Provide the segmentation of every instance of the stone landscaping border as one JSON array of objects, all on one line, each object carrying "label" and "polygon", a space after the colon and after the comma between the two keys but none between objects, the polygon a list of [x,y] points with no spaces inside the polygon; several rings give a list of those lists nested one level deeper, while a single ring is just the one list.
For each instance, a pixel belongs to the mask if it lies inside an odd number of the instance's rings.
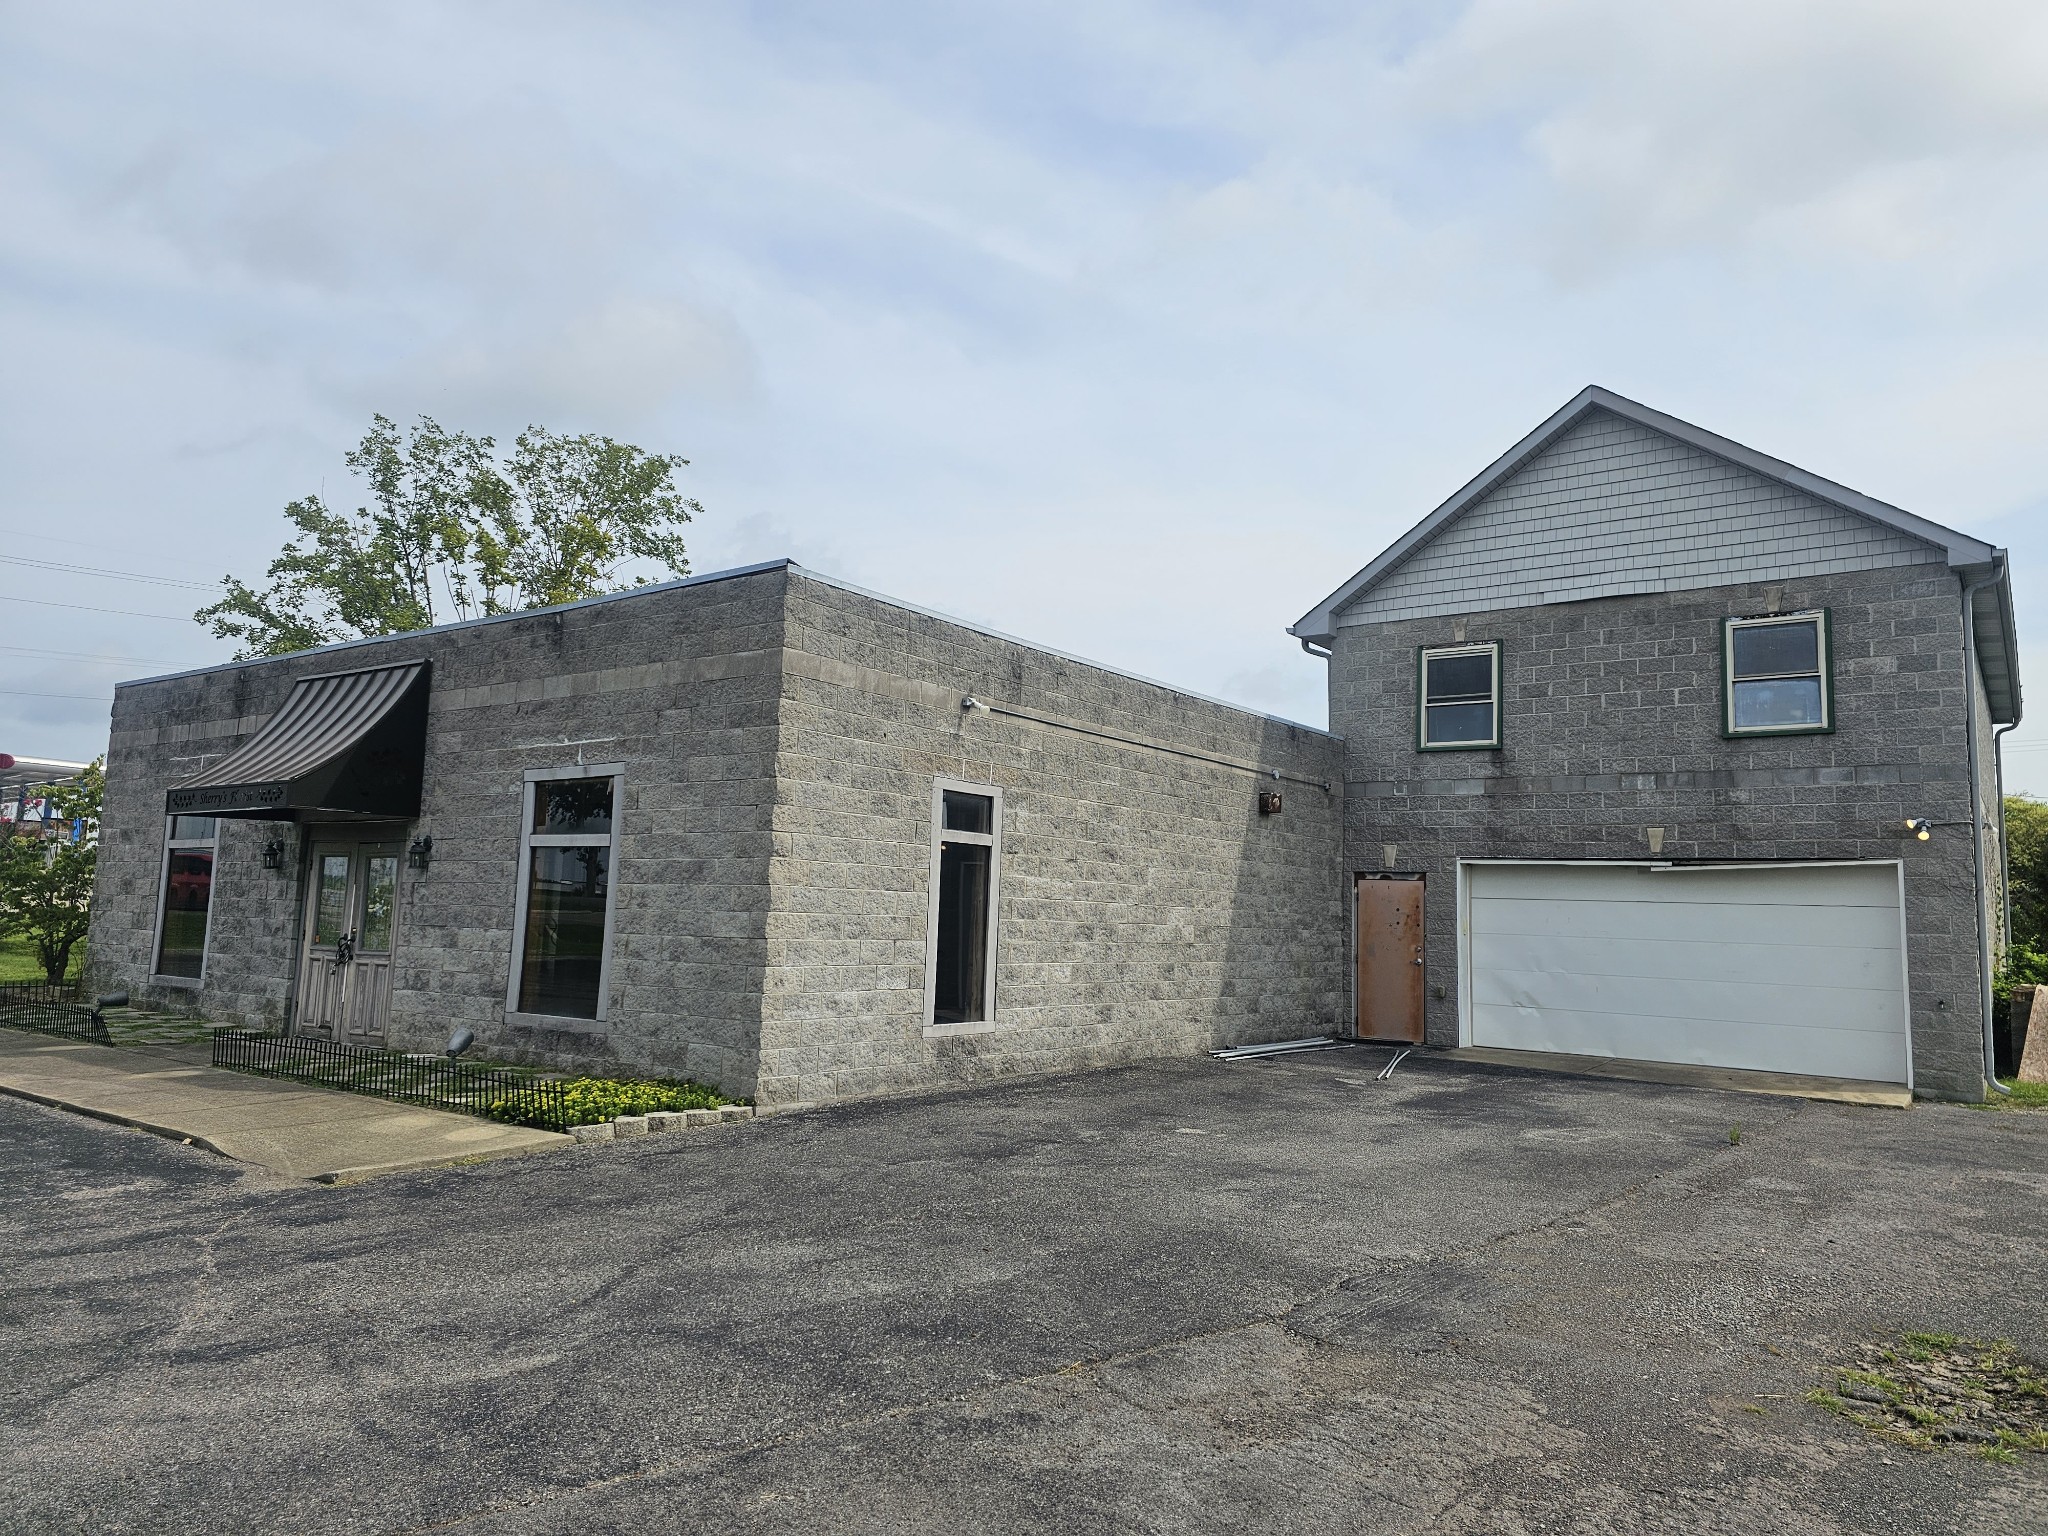
[{"label": "stone landscaping border", "polygon": [[746,1105],[726,1105],[718,1108],[696,1109],[681,1111],[657,1111],[644,1115],[617,1116],[614,1120],[571,1126],[568,1133],[577,1143],[601,1143],[650,1134],[697,1128],[714,1124],[754,1119],[755,1109]]}]

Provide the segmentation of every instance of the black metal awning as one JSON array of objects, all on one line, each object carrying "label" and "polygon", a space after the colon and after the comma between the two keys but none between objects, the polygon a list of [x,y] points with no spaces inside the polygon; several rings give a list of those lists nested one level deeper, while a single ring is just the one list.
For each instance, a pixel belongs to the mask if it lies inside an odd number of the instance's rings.
[{"label": "black metal awning", "polygon": [[421,662],[299,679],[280,710],[243,746],[167,792],[167,811],[172,814],[283,820],[319,813],[410,819],[418,813],[422,784],[430,663]]}]

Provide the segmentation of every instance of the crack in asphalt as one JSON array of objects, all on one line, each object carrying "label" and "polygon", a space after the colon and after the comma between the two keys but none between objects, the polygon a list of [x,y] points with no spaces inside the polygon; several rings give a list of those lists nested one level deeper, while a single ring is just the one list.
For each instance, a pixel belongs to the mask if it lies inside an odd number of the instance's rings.
[{"label": "crack in asphalt", "polygon": [[245,1210],[228,1215],[213,1231],[196,1237],[200,1267],[193,1277],[189,1294],[179,1307],[174,1326],[157,1344],[165,1353],[174,1353],[178,1341],[198,1323],[197,1314],[203,1306],[207,1287],[219,1289],[220,1277],[215,1246],[231,1227],[245,1219],[249,1212]]},{"label": "crack in asphalt", "polygon": [[[995,1399],[1008,1392],[1145,1359],[1186,1346],[1243,1335],[1273,1327],[1317,1349],[1343,1347],[1290,1326],[1290,1319],[1355,1287],[1363,1279],[1393,1276],[1422,1265],[1469,1261],[1509,1244],[1637,1199],[1652,1188],[1709,1171],[1706,1158],[1653,1174],[1572,1208],[1491,1235],[1483,1241],[1399,1261],[1382,1269],[1350,1272],[1272,1312],[1219,1327],[1189,1331],[1109,1354],[1089,1357],[1052,1369],[999,1379],[962,1392],[929,1397],[869,1413],[662,1462],[599,1479],[531,1493],[404,1528],[393,1536],[451,1530],[496,1516],[540,1509],[565,1500],[712,1467],[763,1452],[793,1447],[912,1418],[931,1411],[970,1406]],[[1716,1159],[1722,1150],[1740,1156],[1743,1147],[1732,1144],[1711,1154]]]}]

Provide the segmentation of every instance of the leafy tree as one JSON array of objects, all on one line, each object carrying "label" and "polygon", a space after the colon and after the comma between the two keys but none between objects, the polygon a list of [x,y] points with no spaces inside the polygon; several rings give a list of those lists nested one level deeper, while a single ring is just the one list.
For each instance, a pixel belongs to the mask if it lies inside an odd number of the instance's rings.
[{"label": "leafy tree", "polygon": [[368,484],[372,504],[348,513],[333,510],[316,494],[288,504],[284,514],[297,531],[270,566],[261,592],[230,576],[224,598],[194,614],[217,635],[241,641],[238,658],[281,654],[346,639],[401,633],[453,619],[517,611],[620,590],[619,575],[629,561],[651,561],[677,577],[689,573],[680,527],[704,509],[677,489],[673,475],[689,461],[592,434],[565,436],[530,426],[501,459],[493,439],[447,430],[423,415],[407,435],[380,414],[345,463]]},{"label": "leafy tree", "polygon": [[2007,874],[2012,923],[2000,984],[2001,992],[2016,984],[2048,983],[2048,803],[2025,796],[2007,796],[2004,803],[2008,865]]},{"label": "leafy tree", "polygon": [[69,822],[79,829],[77,837],[43,837],[19,826],[0,843],[0,934],[24,934],[32,941],[50,984],[62,984],[74,949],[87,935],[97,849],[97,829],[104,797],[104,761],[99,759],[72,780],[43,790],[47,803],[45,827],[53,820]]},{"label": "leafy tree", "polygon": [[2006,796],[2004,806],[2013,930],[2012,938],[2035,948],[2048,948],[2048,803],[2024,795]]}]

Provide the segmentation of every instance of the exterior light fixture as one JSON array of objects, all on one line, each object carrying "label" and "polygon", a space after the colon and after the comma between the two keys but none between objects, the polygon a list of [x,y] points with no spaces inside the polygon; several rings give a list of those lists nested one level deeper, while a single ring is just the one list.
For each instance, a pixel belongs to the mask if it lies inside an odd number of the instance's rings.
[{"label": "exterior light fixture", "polygon": [[430,834],[414,838],[408,848],[408,865],[415,870],[424,871],[428,869],[431,862],[433,850],[433,840]]},{"label": "exterior light fixture", "polygon": [[282,836],[274,834],[264,844],[262,850],[262,864],[266,870],[281,870],[284,866],[286,843]]},{"label": "exterior light fixture", "polygon": [[1920,841],[1930,841],[1933,822],[1925,818],[1911,818],[1906,820],[1904,824],[1907,831]]},{"label": "exterior light fixture", "polygon": [[972,695],[962,697],[960,706],[963,712],[989,712],[989,706],[985,703]]}]

